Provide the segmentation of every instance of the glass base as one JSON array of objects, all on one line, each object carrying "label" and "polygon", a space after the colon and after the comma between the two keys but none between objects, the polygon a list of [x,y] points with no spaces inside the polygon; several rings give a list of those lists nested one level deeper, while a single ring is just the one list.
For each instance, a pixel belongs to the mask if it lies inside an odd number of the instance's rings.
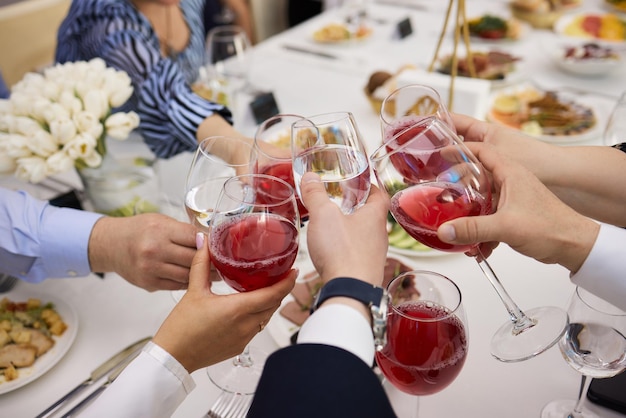
[{"label": "glass base", "polygon": [[573,412],[576,405],[576,400],[556,400],[549,403],[541,410],[541,418],[599,418],[599,416],[593,412],[585,408],[584,407],[580,413]]},{"label": "glass base", "polygon": [[491,343],[491,354],[497,359],[504,362],[516,362],[530,359],[552,347],[564,334],[569,321],[567,313],[562,309],[555,307],[539,307],[525,312],[526,316],[535,321],[535,325],[520,332],[516,332],[513,322],[509,322],[500,327],[493,337]]},{"label": "glass base", "polygon": [[248,366],[242,365],[236,365],[237,357],[218,363],[207,368],[207,374],[211,381],[219,388],[224,391],[248,395],[254,394],[266,360],[268,356],[267,353],[253,346],[249,346],[249,355],[252,360],[252,364]]}]

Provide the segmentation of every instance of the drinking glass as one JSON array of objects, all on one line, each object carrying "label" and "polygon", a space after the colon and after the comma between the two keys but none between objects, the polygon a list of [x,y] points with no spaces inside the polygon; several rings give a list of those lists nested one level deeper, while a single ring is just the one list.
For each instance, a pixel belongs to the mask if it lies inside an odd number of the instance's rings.
[{"label": "drinking glass", "polygon": [[435,272],[417,270],[403,273],[395,278],[388,284],[389,304],[387,323],[387,342],[376,350],[376,362],[387,380],[403,392],[418,396],[434,394],[446,388],[459,374],[463,366],[467,355],[469,338],[467,321],[462,302],[461,292],[455,283],[448,278]]},{"label": "drinking glass", "polygon": [[568,311],[570,318],[570,323],[565,334],[560,340],[558,345],[563,356],[570,366],[582,374],[581,385],[577,400],[556,400],[549,403],[542,409],[541,418],[596,418],[597,415],[583,407],[586,393],[593,378],[610,378],[626,370],[626,312],[600,298],[580,287],[577,287],[570,301]]},{"label": "drinking glass", "polygon": [[626,143],[626,90],[618,100],[608,120],[603,136],[604,144],[609,146],[618,145],[616,144]]},{"label": "drinking glass", "polygon": [[[294,190],[287,182],[276,177],[259,174],[247,174],[233,177],[225,182],[209,227],[208,245],[211,261],[224,281],[235,290],[241,292],[253,291],[273,284],[287,277],[295,261],[298,250],[299,219]],[[266,355],[248,345],[242,354],[229,361],[219,363],[206,369],[210,378],[222,390],[244,394],[254,394]]]},{"label": "drinking glass", "polygon": [[372,154],[371,159],[379,186],[391,197],[391,213],[399,224],[416,240],[432,248],[449,252],[464,252],[475,259],[503,302],[509,315],[510,320],[498,329],[491,342],[491,354],[499,360],[506,362],[526,360],[544,351],[556,343],[565,331],[568,321],[567,313],[558,307],[543,307],[532,309],[525,313],[520,309],[506,291],[480,251],[479,245],[457,245],[445,243],[439,240],[436,232],[439,226],[445,222],[459,217],[485,215],[492,212],[492,196],[489,178],[478,160],[448,126],[436,117],[428,118],[390,138]]},{"label": "drinking glass", "polygon": [[[190,166],[187,176],[185,185],[184,208],[190,222],[195,226],[197,230],[208,234],[211,220],[215,210],[217,200],[225,182],[230,178],[234,176],[251,172],[252,168],[256,163],[257,155],[253,144],[240,138],[224,136],[213,136],[205,139],[199,143]],[[214,282],[212,288],[217,293],[227,293],[231,290],[220,282]],[[186,290],[172,291],[172,296],[176,302],[180,301]],[[236,149],[236,153],[231,151]]]},{"label": "drinking glass", "polygon": [[320,177],[331,200],[340,207],[343,213],[349,214],[364,204],[367,199],[371,187],[370,178],[370,167],[365,147],[360,133],[353,115],[348,112],[337,112],[317,115],[301,119],[292,125],[292,136],[291,149],[293,156],[293,167],[294,177],[297,193],[301,198],[300,182],[303,175],[310,171],[317,173]]},{"label": "drinking glass", "polygon": [[217,87],[221,87],[227,94],[228,98],[232,100],[237,93],[245,90],[250,87],[248,77],[251,64],[251,44],[246,33],[241,27],[234,25],[223,25],[211,29],[207,35],[206,44],[206,48],[207,76],[214,86],[216,79],[218,83]]},{"label": "drinking glass", "polygon": [[383,101],[381,106],[380,117],[383,138],[386,140],[396,135],[400,132],[414,125],[425,118],[434,116],[445,122],[448,127],[456,133],[456,130],[452,121],[450,114],[437,91],[430,87],[425,85],[415,84],[410,84],[397,89],[388,95]]}]

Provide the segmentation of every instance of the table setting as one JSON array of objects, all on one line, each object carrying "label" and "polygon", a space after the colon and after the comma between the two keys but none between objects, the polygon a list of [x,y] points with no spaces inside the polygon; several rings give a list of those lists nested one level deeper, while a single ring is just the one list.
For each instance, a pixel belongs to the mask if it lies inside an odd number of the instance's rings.
[{"label": "table setting", "polygon": [[[333,9],[250,47],[246,44],[245,94],[238,95],[234,111],[235,128],[257,141],[277,144],[285,139],[269,129],[279,123],[260,124],[250,104],[257,95],[271,93],[277,107],[272,113],[289,121],[294,150],[292,177],[268,177],[284,158],[260,153],[261,145],[250,151],[252,175],[234,177],[240,170],[211,160],[211,140],[206,140],[195,154],[187,153],[171,160],[155,162],[158,175],[172,178],[160,182],[160,193],[185,206],[189,220],[201,229],[229,233],[233,205],[252,205],[243,189],[258,182],[275,189],[296,182],[284,212],[269,214],[287,218],[299,247],[282,248],[280,264],[301,270],[295,288],[249,345],[255,358],[292,344],[320,283],[306,250],[306,217],[302,217],[297,182],[305,171],[318,169],[332,197],[346,214],[362,205],[371,184],[385,185],[393,206],[388,221],[389,239],[387,284],[404,278],[415,284],[415,291],[453,311],[459,366],[435,390],[400,387],[383,365],[392,357],[402,358],[402,347],[386,347],[376,355],[382,366],[377,370],[398,417],[506,416],[516,418],[551,416],[543,408],[556,399],[576,400],[582,375],[564,360],[567,314],[586,322],[575,299],[582,294],[570,281],[567,269],[527,258],[501,243],[487,259],[467,257],[462,249],[452,250],[421,236],[415,220],[401,218],[402,197],[392,185],[415,174],[399,170],[387,142],[407,134],[421,119],[405,125],[408,111],[400,110],[396,119],[384,120],[403,106],[405,97],[391,95],[418,85],[430,87],[439,106],[436,116],[423,115],[431,133],[454,142],[466,161],[474,158],[450,129],[448,112],[458,112],[514,127],[558,146],[611,144],[624,107],[626,84],[626,36],[609,40],[565,28],[579,16],[603,13],[626,20],[617,0],[582,0],[562,11],[549,28],[539,27],[513,13],[512,1],[466,0],[468,22],[475,22],[487,14],[516,20],[516,32],[479,39],[475,34],[470,41],[477,51],[503,51],[515,57],[516,74],[490,79],[445,74],[428,67],[458,47],[459,57],[467,52],[453,42],[454,24],[442,29],[446,16],[445,3],[422,0],[370,0],[356,20],[346,17],[344,9]],[[53,304],[68,326],[51,350],[13,382],[0,382],[0,409],[4,415],[21,418],[70,416],[110,383],[150,337],[182,296],[182,292],[148,292],[132,285],[115,273],[49,280],[36,284],[18,282],[0,297],[20,301],[35,297]],[[233,359],[191,374],[197,385],[175,412],[173,418],[243,416],[247,403],[241,406],[224,394],[233,389],[246,395],[248,403],[255,387],[252,375],[241,377],[241,390],[219,380],[218,373],[233,366]],[[577,111],[575,121],[587,114],[586,124],[554,133],[549,126],[518,118],[521,109],[546,96]],[[570,69],[562,61],[567,48],[584,46],[585,51],[570,52],[582,57],[591,42],[614,53],[609,69]],[[229,173],[220,182],[221,197],[218,203],[215,188],[190,174],[186,184],[173,180],[203,164]],[[502,329],[535,319],[552,326],[541,338],[523,332],[509,341],[497,335]],[[585,408],[604,418],[623,418],[625,414],[581,398]],[[239,291],[252,290],[244,278],[235,278],[226,260],[217,270],[230,277],[227,284]],[[488,213],[491,199],[485,173],[475,172],[473,183],[481,183],[482,207]],[[236,251],[225,246],[216,233],[209,246],[223,252],[224,260],[236,257]],[[24,185],[13,178],[0,177],[3,187],[19,188]],[[28,185],[35,195],[49,197],[52,191]],[[431,296],[422,283],[434,284],[443,286]],[[384,81],[370,85],[373,73],[384,73]],[[347,179],[330,177],[335,171],[351,172]],[[435,272],[426,278],[409,273],[416,270]],[[612,375],[586,371],[582,374],[599,378]],[[391,305],[403,310],[402,300],[394,299]],[[347,188],[353,201],[341,200]],[[313,136],[318,155],[310,150]],[[217,203],[208,211],[206,199]],[[335,166],[348,160],[358,164]],[[518,341],[530,335],[532,343]]]}]

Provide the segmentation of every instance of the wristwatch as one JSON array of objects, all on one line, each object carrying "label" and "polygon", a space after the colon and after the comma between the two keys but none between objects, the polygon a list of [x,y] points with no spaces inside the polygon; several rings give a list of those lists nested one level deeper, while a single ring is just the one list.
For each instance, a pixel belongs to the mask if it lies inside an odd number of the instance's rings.
[{"label": "wristwatch", "polygon": [[354,299],[363,303],[369,310],[371,314],[372,324],[372,329],[375,347],[377,351],[383,348],[386,342],[386,326],[388,307],[388,295],[385,289],[381,287],[375,286],[358,279],[347,277],[340,277],[332,280],[325,284],[319,291],[315,297],[311,309],[311,314],[326,300],[332,297],[346,297]]}]

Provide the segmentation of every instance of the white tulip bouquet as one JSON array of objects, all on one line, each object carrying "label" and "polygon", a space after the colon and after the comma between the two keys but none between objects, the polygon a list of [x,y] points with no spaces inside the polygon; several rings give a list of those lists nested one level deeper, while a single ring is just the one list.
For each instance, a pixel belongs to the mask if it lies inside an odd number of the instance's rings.
[{"label": "white tulip bouquet", "polygon": [[108,67],[102,59],[97,58],[89,61],[71,62],[56,65],[44,70],[43,74],[29,73],[11,88],[10,99],[0,100],[0,173],[13,173],[22,180],[37,183],[50,176],[76,168],[99,167],[106,152],[106,136],[123,141],[139,124],[139,116],[134,112],[110,112],[122,105],[131,97],[133,90],[130,78],[125,72]]}]

